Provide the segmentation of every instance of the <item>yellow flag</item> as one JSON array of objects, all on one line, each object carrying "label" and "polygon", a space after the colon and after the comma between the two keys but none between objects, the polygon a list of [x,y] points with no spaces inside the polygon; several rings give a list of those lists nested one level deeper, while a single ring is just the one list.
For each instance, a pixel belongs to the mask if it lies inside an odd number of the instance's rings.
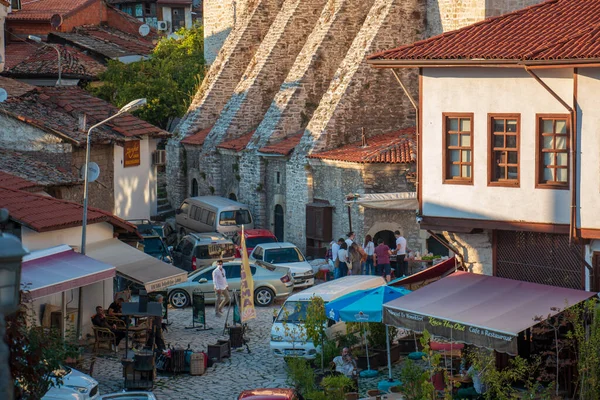
[{"label": "yellow flag", "polygon": [[240,309],[241,313],[241,322],[243,323],[251,319],[256,318],[256,311],[254,305],[254,284],[249,263],[248,255],[246,247],[244,231],[244,227],[242,225],[241,246],[242,263],[241,274],[241,305]]}]

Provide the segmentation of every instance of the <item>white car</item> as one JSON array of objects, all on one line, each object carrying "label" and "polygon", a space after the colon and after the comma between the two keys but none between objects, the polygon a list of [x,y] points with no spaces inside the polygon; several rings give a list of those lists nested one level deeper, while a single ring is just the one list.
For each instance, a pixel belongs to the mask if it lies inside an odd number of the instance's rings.
[{"label": "white car", "polygon": [[100,396],[99,400],[157,400],[152,392],[140,391],[133,391],[127,392],[123,391],[118,393],[113,393]]},{"label": "white car", "polygon": [[42,398],[42,400],[84,400],[99,399],[99,391],[98,382],[90,376],[69,367],[64,366],[59,370],[54,372],[54,375],[60,375],[62,379],[62,384],[56,387],[52,387]]},{"label": "white car", "polygon": [[294,288],[314,286],[314,273],[311,265],[306,260],[301,251],[294,244],[287,242],[279,242],[277,243],[265,243],[256,245],[250,256],[250,262],[263,261],[281,267],[285,267],[289,268],[294,279]]}]

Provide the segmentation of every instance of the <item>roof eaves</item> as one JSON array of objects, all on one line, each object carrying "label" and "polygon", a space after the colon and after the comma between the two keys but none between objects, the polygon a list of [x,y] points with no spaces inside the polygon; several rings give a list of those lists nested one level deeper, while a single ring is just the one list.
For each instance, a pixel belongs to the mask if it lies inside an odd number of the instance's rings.
[{"label": "roof eaves", "polygon": [[59,131],[55,130],[37,122],[37,121],[4,109],[0,109],[0,113],[3,113],[22,122],[40,129],[52,134],[56,135],[65,140],[77,146],[81,146],[82,142],[78,141],[67,135]]}]

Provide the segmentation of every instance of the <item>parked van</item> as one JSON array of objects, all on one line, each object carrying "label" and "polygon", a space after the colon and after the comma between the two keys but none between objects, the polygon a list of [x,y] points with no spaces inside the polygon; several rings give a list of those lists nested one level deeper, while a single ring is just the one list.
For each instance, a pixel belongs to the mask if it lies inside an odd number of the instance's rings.
[{"label": "parked van", "polygon": [[201,196],[197,197],[187,198],[176,211],[176,220],[178,231],[182,236],[188,233],[195,232],[218,232],[230,237],[240,230],[243,224],[245,229],[254,229],[253,219],[248,206],[238,202],[225,198],[217,196]]},{"label": "parked van", "polygon": [[[351,292],[383,286],[387,283],[382,277],[376,276],[354,275],[326,282],[304,290],[291,296],[286,300],[275,319],[271,331],[270,349],[276,356],[297,356],[309,359],[315,358],[317,353],[315,346],[306,336],[303,322],[306,317],[307,308],[311,298],[315,296],[320,297],[327,303]],[[346,334],[346,326],[344,322],[328,320],[327,337],[333,338],[339,334]]]},{"label": "parked van", "polygon": [[183,237],[176,247],[172,250],[173,260],[173,264],[179,268],[186,270],[189,273],[207,266],[212,265],[215,260],[222,259],[225,261],[233,261],[235,254],[235,247],[232,242],[221,234],[213,233],[193,233]]}]

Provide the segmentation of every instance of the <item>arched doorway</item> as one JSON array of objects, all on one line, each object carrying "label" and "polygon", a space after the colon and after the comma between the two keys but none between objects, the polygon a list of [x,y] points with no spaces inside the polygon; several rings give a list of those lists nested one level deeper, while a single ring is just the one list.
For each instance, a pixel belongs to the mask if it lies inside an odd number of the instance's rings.
[{"label": "arched doorway", "polygon": [[283,209],[281,205],[277,204],[274,210],[274,234],[280,242],[284,241],[284,214]]},{"label": "arched doorway", "polygon": [[394,249],[396,246],[396,240],[393,232],[389,230],[384,230],[377,232],[374,236],[373,240],[376,247],[380,238],[384,240],[384,242],[390,249]]},{"label": "arched doorway", "polygon": [[237,197],[234,193],[230,193],[228,196],[229,199],[235,201],[237,201]]},{"label": "arched doorway", "polygon": [[198,188],[198,183],[196,179],[195,178],[192,180],[191,197],[197,197],[199,193]]}]

